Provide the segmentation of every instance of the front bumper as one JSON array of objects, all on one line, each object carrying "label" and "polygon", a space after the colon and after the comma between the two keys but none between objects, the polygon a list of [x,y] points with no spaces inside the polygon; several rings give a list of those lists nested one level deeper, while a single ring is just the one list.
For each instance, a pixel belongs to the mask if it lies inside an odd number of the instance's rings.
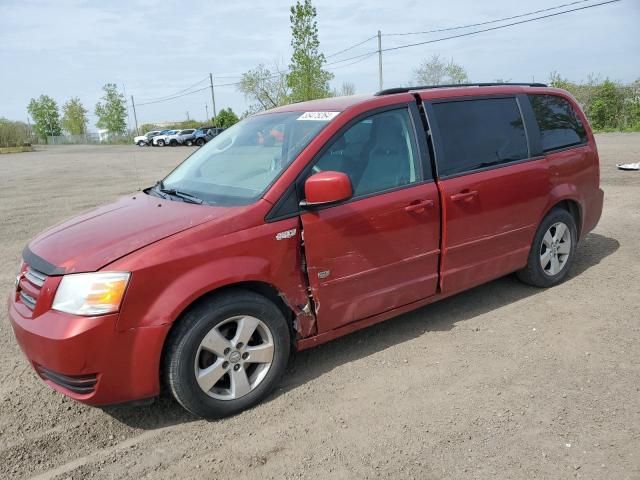
[{"label": "front bumper", "polygon": [[92,405],[101,405],[125,402],[153,397],[159,394],[159,374],[161,351],[170,325],[129,329],[122,332],[116,330],[117,314],[94,317],[81,317],[50,310],[34,318],[26,318],[20,313],[12,296],[9,302],[9,319],[19,345],[38,374],[50,387],[76,400]]}]

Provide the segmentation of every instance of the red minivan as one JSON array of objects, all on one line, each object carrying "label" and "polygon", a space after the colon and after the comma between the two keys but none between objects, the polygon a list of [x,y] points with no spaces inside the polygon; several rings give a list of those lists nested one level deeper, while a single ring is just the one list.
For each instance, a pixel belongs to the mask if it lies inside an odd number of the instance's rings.
[{"label": "red minivan", "polygon": [[577,103],[567,92],[538,84],[479,84],[459,86],[388,89],[373,95],[331,98],[285,106],[244,119],[198,150],[154,186],[52,227],[28,243],[9,303],[10,320],[18,342],[39,376],[51,387],[79,401],[99,405],[155,398],[164,384],[187,410],[204,417],[218,417],[238,412],[265,398],[283,375],[291,351],[309,348],[515,271],[527,284],[545,288],[564,281],[573,261],[577,242],[596,226],[602,212],[603,193],[599,186],[599,161],[593,134]]}]

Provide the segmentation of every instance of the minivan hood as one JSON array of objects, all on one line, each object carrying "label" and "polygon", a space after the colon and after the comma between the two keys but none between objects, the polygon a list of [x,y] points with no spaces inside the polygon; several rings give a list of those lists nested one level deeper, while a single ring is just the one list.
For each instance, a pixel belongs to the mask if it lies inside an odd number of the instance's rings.
[{"label": "minivan hood", "polygon": [[211,220],[227,216],[235,208],[229,208],[190,204],[179,201],[168,201],[140,192],[132,196],[123,197],[117,201],[100,207],[65,221],[43,232],[29,243],[28,249],[37,256],[67,273],[94,271],[136,250],[169,236]]}]

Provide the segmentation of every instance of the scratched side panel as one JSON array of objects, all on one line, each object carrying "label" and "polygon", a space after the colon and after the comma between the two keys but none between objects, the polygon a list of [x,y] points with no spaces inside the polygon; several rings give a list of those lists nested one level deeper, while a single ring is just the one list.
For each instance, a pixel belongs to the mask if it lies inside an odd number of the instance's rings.
[{"label": "scratched side panel", "polygon": [[[302,215],[309,280],[316,305],[319,333],[433,295],[437,286],[440,231],[439,203],[436,185],[432,182],[363,199]],[[432,205],[421,212],[406,212],[405,207],[418,200],[432,200]]]}]

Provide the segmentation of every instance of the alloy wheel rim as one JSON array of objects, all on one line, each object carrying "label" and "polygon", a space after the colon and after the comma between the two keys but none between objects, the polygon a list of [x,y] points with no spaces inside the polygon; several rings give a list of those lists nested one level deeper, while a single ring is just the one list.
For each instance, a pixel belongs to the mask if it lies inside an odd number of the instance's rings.
[{"label": "alloy wheel rim", "polygon": [[260,385],[270,369],[273,362],[275,347],[272,333],[265,323],[254,317],[243,315],[228,318],[211,329],[201,341],[195,357],[194,370],[196,380],[201,389],[212,398],[219,400],[235,400],[248,394]]},{"label": "alloy wheel rim", "polygon": [[570,230],[566,224],[562,222],[557,222],[550,226],[543,237],[539,253],[540,262],[543,272],[549,276],[554,276],[561,272],[565,267],[570,255],[572,243]]}]

